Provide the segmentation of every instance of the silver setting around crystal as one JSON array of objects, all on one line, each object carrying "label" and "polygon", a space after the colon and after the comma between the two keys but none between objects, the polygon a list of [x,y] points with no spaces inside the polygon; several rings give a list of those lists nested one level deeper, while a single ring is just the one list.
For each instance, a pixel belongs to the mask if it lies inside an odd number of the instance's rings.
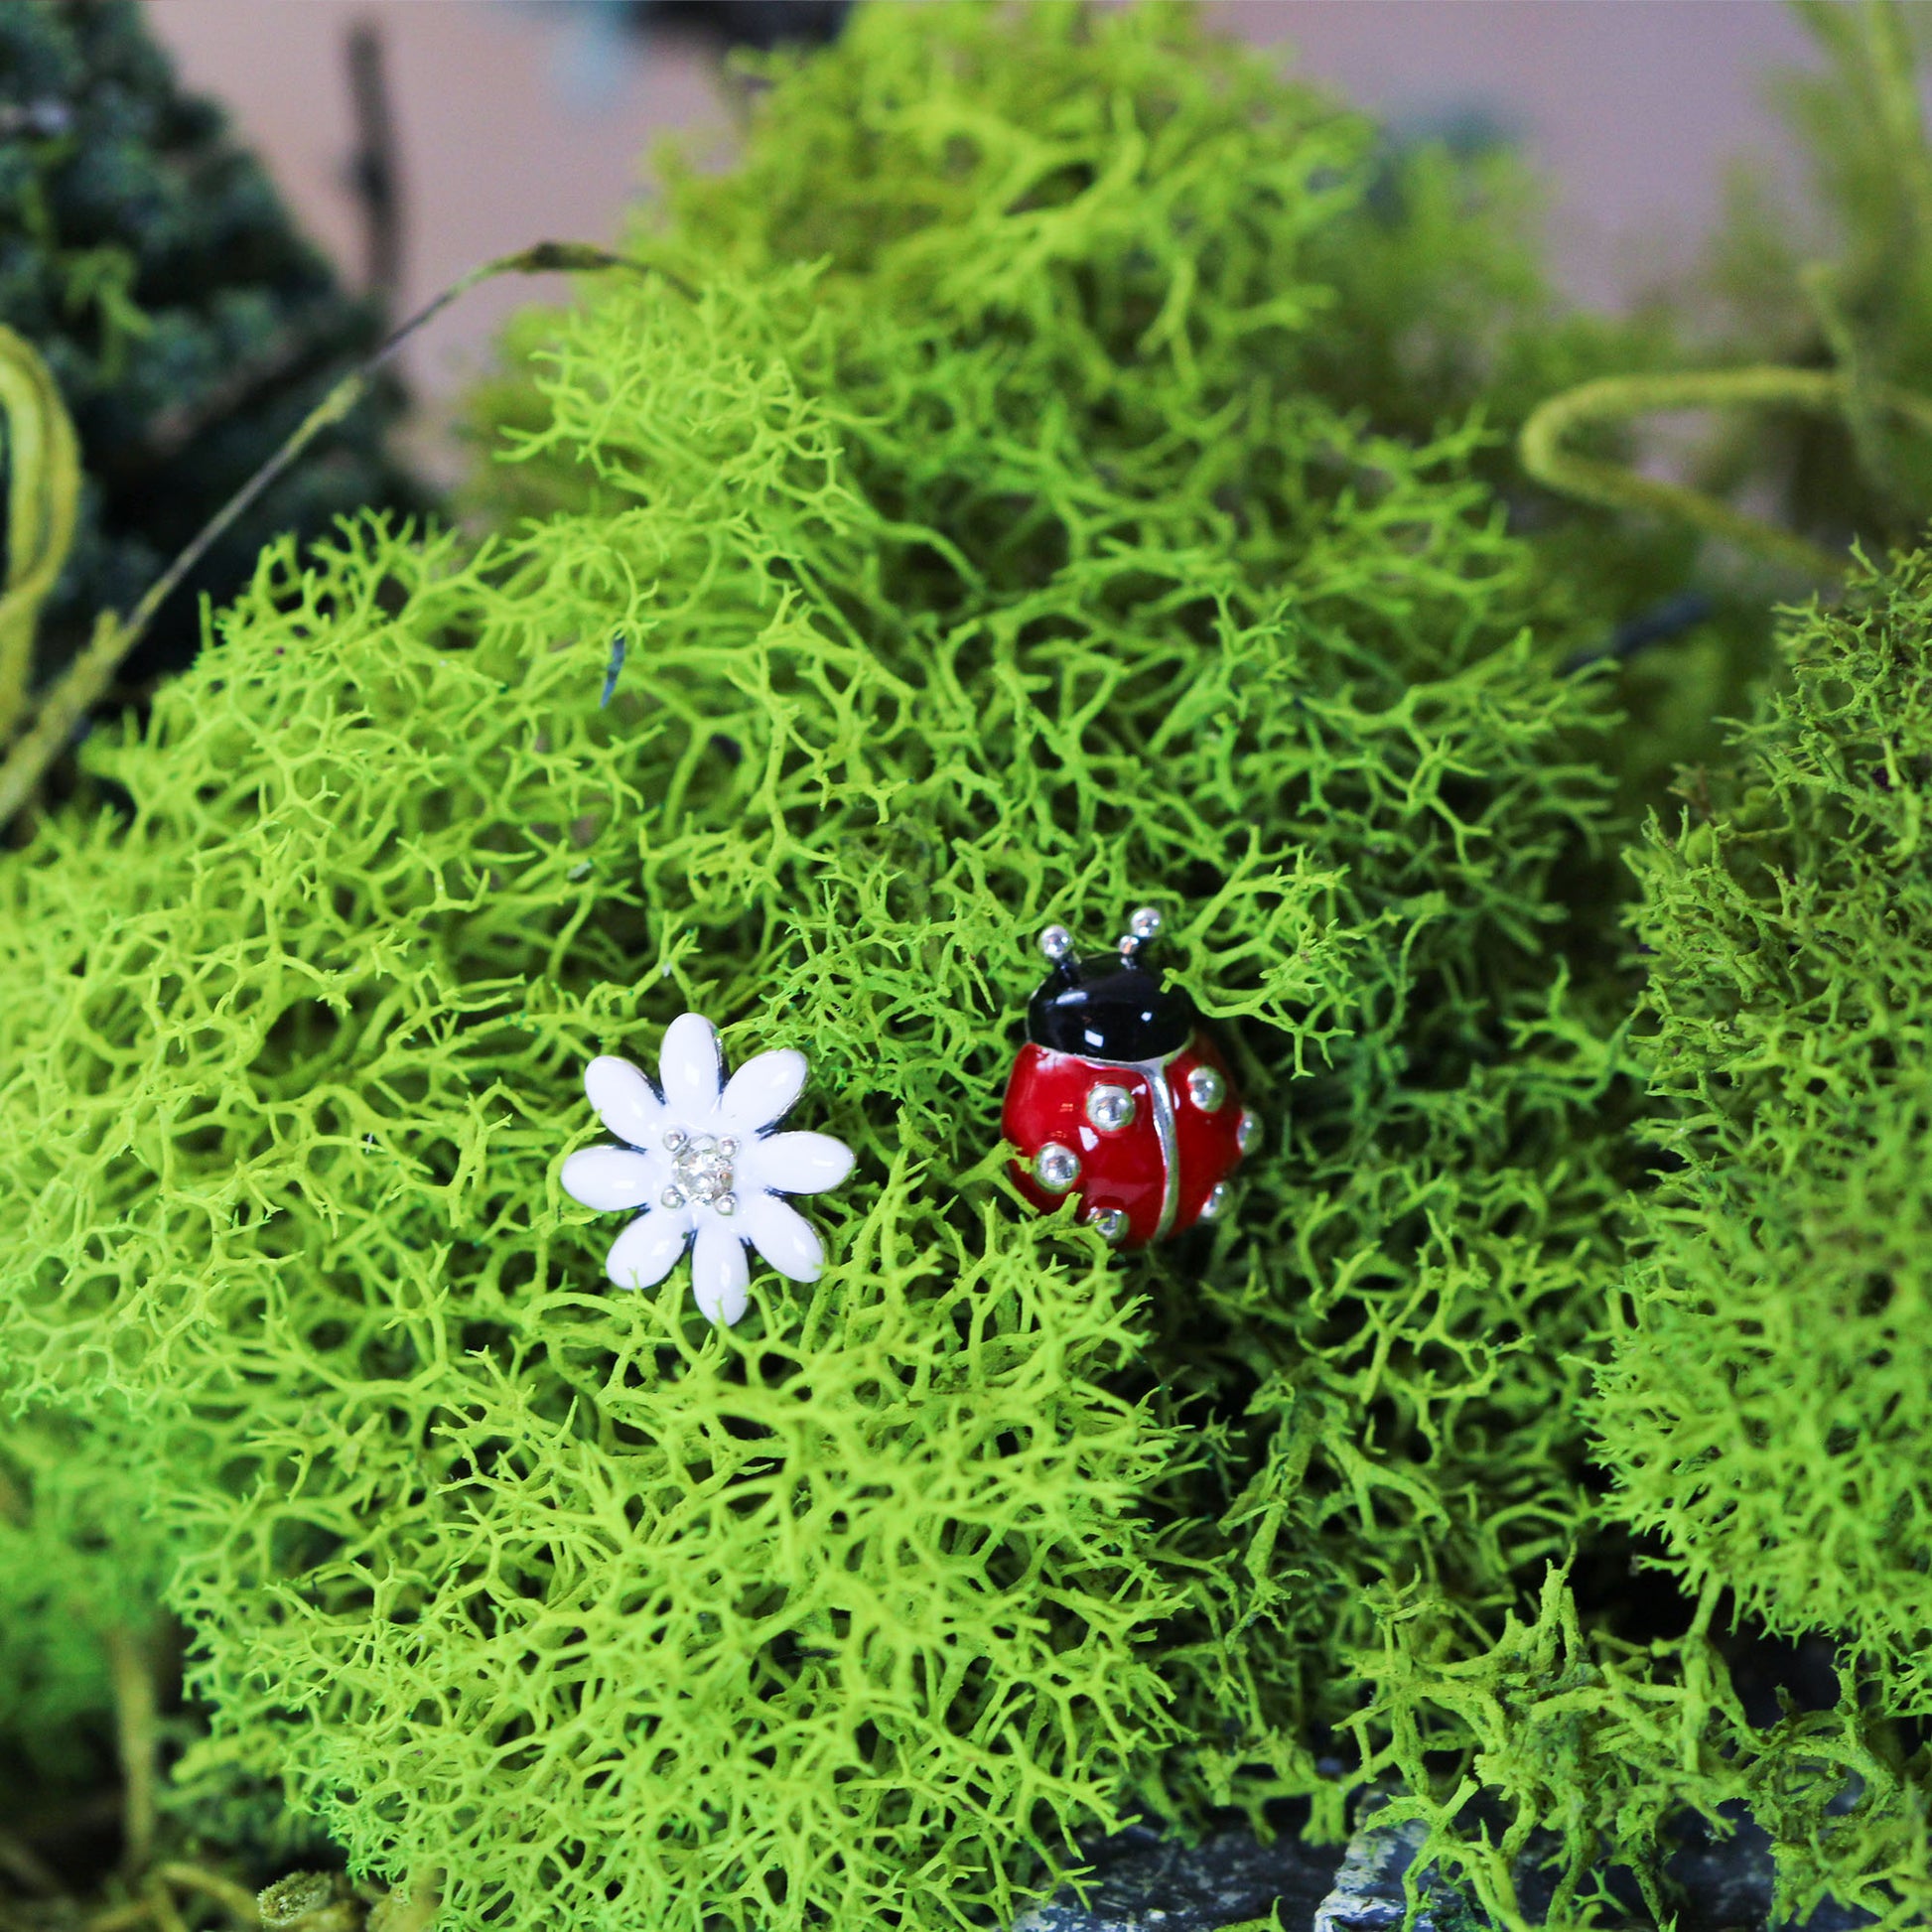
[{"label": "silver setting around crystal", "polygon": [[1131,1124],[1136,1114],[1135,1096],[1128,1088],[1117,1084],[1105,1083],[1094,1086],[1088,1093],[1086,1103],[1087,1118],[1097,1130],[1107,1133],[1119,1132]]},{"label": "silver setting around crystal", "polygon": [[1035,1176],[1040,1185],[1051,1192],[1064,1193],[1072,1188],[1080,1176],[1081,1165],[1078,1156],[1071,1150],[1057,1143],[1049,1142],[1038,1151],[1033,1164]]},{"label": "silver setting around crystal", "polygon": [[1206,1197],[1199,1212],[1198,1220],[1209,1221],[1217,1218],[1224,1208],[1229,1196],[1228,1183],[1224,1180],[1216,1183]]},{"label": "silver setting around crystal", "polygon": [[1120,1207],[1096,1206],[1089,1210],[1086,1219],[1109,1245],[1119,1246],[1128,1231],[1128,1215]]},{"label": "silver setting around crystal", "polygon": [[1204,1065],[1196,1065],[1186,1075],[1186,1086],[1189,1097],[1195,1107],[1201,1111],[1210,1113],[1219,1109],[1226,1097],[1226,1084],[1221,1074],[1214,1068]]}]

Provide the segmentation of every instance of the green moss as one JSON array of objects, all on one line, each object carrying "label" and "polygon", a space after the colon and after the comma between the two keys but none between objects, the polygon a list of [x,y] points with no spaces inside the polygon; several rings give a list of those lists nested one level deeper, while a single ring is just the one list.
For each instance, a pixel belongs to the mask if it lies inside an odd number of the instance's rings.
[{"label": "green moss", "polygon": [[[295,1786],[365,1865],[445,1864],[460,1922],[538,1896],[558,1919],[696,1925],[705,1912],[875,1915],[908,1898],[1002,1896],[1012,1833],[1108,1817],[1120,1756],[1166,1733],[1144,1638],[1170,1601],[1130,1508],[1177,1448],[1139,1408],[1097,1385],[1136,1345],[1102,1257],[986,1201],[955,1210],[923,1177],[957,1144],[897,1101],[902,1080],[937,1102],[941,1039],[909,1010],[884,1038],[871,1012],[803,1025],[783,999],[784,954],[806,971],[817,918],[780,925],[740,869],[777,866],[841,914],[874,868],[809,810],[817,782],[781,742],[828,719],[808,702],[784,725],[759,674],[802,670],[870,706],[896,693],[769,592],[739,634],[708,605],[705,649],[639,654],[636,697],[611,722],[596,709],[612,606],[576,584],[598,556],[621,577],[625,546],[577,529],[500,584],[451,558],[374,540],[302,594],[284,562],[232,621],[232,641],[162,702],[156,740],[109,761],[141,796],[137,823],[93,849],[89,892],[122,896],[111,936],[62,924],[53,902],[78,874],[56,833],[23,873],[41,945],[93,950],[8,1100],[66,1097],[26,1175],[41,1205],[19,1253],[57,1264],[9,1297],[18,1376],[46,1387],[117,1374],[166,1421],[186,1407],[219,1442],[166,1469],[191,1574],[178,1595],[207,1652],[195,1677],[223,1736],[272,1737]],[[651,1028],[686,1002],[812,1047],[832,1122],[871,1152],[871,1184],[829,1222],[843,1260],[807,1302],[766,1294],[762,1327],[715,1338],[689,1313],[683,1282],[643,1303],[601,1288],[602,1229],[558,1218],[556,1159],[587,1127],[577,1076],[600,1043],[642,1053]],[[689,753],[688,808],[631,782],[653,744],[671,770]],[[126,1239],[69,1238],[104,1189],[125,1189]],[[95,1083],[88,1044],[119,1038],[140,1060]],[[919,972],[878,967],[866,991],[902,1000]],[[590,649],[556,650],[559,621],[596,619]],[[903,931],[875,924],[856,943],[890,961]],[[720,902],[694,905],[689,884],[709,858]],[[63,1187],[35,1188],[42,1164],[78,1159]],[[718,837],[750,816],[767,849]]]},{"label": "green moss", "polygon": [[[1336,378],[1336,308],[1309,237],[1336,256],[1370,174],[1363,131],[1160,9],[1083,19],[1052,7],[1020,18],[883,9],[774,92],[740,177],[684,184],[662,247],[704,295],[613,281],[568,322],[545,366],[522,467],[554,507],[481,556],[361,529],[305,575],[279,550],[145,730],[87,754],[132,802],[124,823],[56,816],[0,876],[0,1199],[7,1221],[0,1353],[15,1400],[69,1405],[111,1385],[149,1416],[212,1737],[190,1769],[275,1768],[370,1873],[444,1870],[449,1924],[946,1923],[1065,1866],[1067,1836],[1147,1800],[1169,1811],[1314,1788],[1316,1727],[1345,1717],[1376,1581],[1434,1578],[1476,1654],[1579,1517],[1582,1445],[1574,1414],[1619,1177],[1595,1121],[1620,1065],[1611,1005],[1579,981],[1602,783],[1570,748],[1601,721],[1599,687],[1551,668],[1597,621],[1502,523],[1474,427],[1388,435]],[[1229,1224],[1128,1271],[1083,1230],[1030,1216],[1000,1179],[998,1101],[1039,923],[1097,927],[1143,898],[1169,906],[1175,970],[1229,1034],[1271,1140]],[[711,1334],[678,1276],[643,1299],[602,1286],[602,1229],[555,1191],[561,1154],[593,1132],[577,1081],[597,1049],[643,1057],[686,1004],[718,1018],[733,1048],[794,1040],[813,1058],[816,1118],[862,1151],[855,1182],[819,1210],[834,1263],[809,1294],[762,1277],[739,1330]],[[599,703],[616,632],[628,647],[615,699]]]},{"label": "green moss", "polygon": [[[1610,341],[1556,330],[1495,183],[1417,160],[1393,200],[1366,128],[1157,6],[1103,13],[872,9],[839,48],[779,73],[731,176],[682,175],[641,246],[701,293],[630,277],[599,286],[491,405],[514,431],[483,547],[359,522],[305,568],[280,545],[149,721],[86,748],[124,816],[50,815],[0,874],[0,1400],[61,1441],[107,1396],[132,1411],[172,1576],[129,1554],[117,1587],[185,1616],[207,1725],[176,1786],[240,1836],[276,1787],[373,1877],[441,1877],[448,1926],[958,1926],[1063,1874],[1077,1831],[1300,1794],[1335,1826],[1337,1737],[1506,1920],[1516,1854],[1552,1828],[1577,1920],[1600,1856],[1655,1873],[1677,1815],[1746,1805],[1774,1836],[1787,1903],[1834,1891],[1901,1923],[1927,1896],[1912,1513],[1914,1062],[1922,566],[1798,628],[1794,685],[1699,798],[1707,823],[1647,848],[1648,1036],[1633,1043],[1612,952],[1605,684],[1556,668],[1665,582],[1677,552],[1506,496],[1493,433]],[[1168,908],[1173,970],[1221,1025],[1269,1136],[1225,1224],[1127,1263],[1004,1185],[998,1103],[1042,922],[1099,931],[1143,899]],[[733,1053],[795,1042],[813,1061],[806,1113],[861,1151],[853,1182],[814,1207],[833,1261],[809,1290],[761,1274],[738,1329],[710,1331],[677,1274],[642,1298],[603,1284],[609,1232],[558,1192],[562,1155],[597,1135],[578,1083],[597,1050],[644,1059],[687,1006],[715,1017]],[[1835,1707],[1754,1724],[1725,1668],[1722,1589],[1780,1631],[1833,1626],[1862,1651]],[[1593,1409],[1622,1518],[1663,1539],[1690,1600],[1667,1636],[1618,1628],[1628,1537],[1602,1514],[1584,1412]],[[1647,1249],[1614,1303],[1641,1071],[1653,1073],[1682,1168],[1644,1205]],[[0,1713],[33,1706],[47,1595],[0,1652]],[[63,1467],[81,1519],[127,1480],[105,1437]],[[64,1709],[100,1715],[104,1680],[76,1638]],[[1855,1581],[1822,1593],[1803,1566],[1821,1540]]]},{"label": "green moss", "polygon": [[1737,733],[1725,767],[1692,776],[1677,829],[1655,828],[1638,858],[1644,895],[1635,929],[1649,953],[1646,1059],[1669,1109],[1655,1130],[1673,1165],[1643,1205],[1624,1322],[1596,1404],[1620,1515],[1656,1533],[1693,1588],[1722,1584],[1774,1631],[1836,1631],[1871,1672],[1893,1714],[1932,1710],[1925,1662],[1932,1621],[1924,1533],[1932,1498],[1922,1448],[1932,1424],[1924,1309],[1932,1290],[1928,999],[1932,994],[1932,895],[1926,884],[1932,708],[1923,666],[1932,567],[1921,553],[1858,581],[1844,609],[1796,615],[1784,641],[1790,684]]},{"label": "green moss", "polygon": [[1776,1869],[1769,1924],[1803,1923],[1827,1900],[1885,1928],[1921,1925],[1932,1888],[1924,1749],[1855,1668],[1841,1667],[1837,1701],[1814,1709],[1782,1696],[1776,1714],[1752,1711],[1734,1683],[1711,1588],[1682,1633],[1634,1643],[1587,1626],[1569,1576],[1555,1568],[1483,1654],[1469,1654],[1457,1604],[1430,1588],[1384,1591],[1376,1642],[1356,1660],[1365,1697],[1351,1727],[1361,1747],[1361,1776],[1396,1781],[1386,1820],[1422,1819],[1431,1828],[1417,1865],[1436,1858],[1483,1904],[1492,1923],[1525,1928],[1524,1879],[1549,1900],[1536,1923],[1628,1925],[1634,1891],[1651,1922],[1710,1905],[1709,1895],[1684,1898],[1667,1865],[1692,1820],[1720,1839],[1750,1823],[1765,1832]]}]

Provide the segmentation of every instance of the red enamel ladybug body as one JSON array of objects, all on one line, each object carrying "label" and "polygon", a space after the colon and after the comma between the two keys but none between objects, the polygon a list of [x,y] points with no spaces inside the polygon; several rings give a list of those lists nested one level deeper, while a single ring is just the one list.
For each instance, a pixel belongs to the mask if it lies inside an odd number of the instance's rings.
[{"label": "red enamel ladybug body", "polygon": [[1050,1212],[1071,1191],[1081,1201],[1080,1213],[1114,1245],[1135,1248],[1175,1234],[1222,1211],[1232,1171],[1256,1138],[1257,1121],[1242,1105],[1227,1066],[1185,995],[1143,962],[1139,951],[1159,928],[1158,914],[1138,911],[1118,954],[1076,959],[1064,928],[1048,927],[1040,945],[1056,965],[1029,1005],[1028,1037],[1009,1080],[1002,1130],[1022,1156],[1014,1165],[1016,1184],[1034,1204]]}]

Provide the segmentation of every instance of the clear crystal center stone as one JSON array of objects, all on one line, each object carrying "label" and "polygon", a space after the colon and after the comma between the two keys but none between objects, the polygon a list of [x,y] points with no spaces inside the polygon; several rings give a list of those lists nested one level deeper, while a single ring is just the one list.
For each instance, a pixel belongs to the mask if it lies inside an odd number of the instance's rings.
[{"label": "clear crystal center stone", "polygon": [[684,1199],[708,1204],[718,1202],[731,1193],[734,1178],[733,1164],[739,1148],[735,1139],[704,1134],[691,1136],[675,1128],[665,1135],[665,1148],[673,1155],[670,1184]]}]

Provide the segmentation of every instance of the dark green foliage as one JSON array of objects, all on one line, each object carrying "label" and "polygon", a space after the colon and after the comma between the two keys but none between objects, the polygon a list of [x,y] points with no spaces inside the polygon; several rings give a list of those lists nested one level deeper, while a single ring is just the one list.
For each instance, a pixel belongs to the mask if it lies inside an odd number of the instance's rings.
[{"label": "dark green foliage", "polygon": [[850,10],[850,0],[631,0],[627,11],[640,27],[673,29],[698,34],[726,49],[748,47],[766,50],[781,44],[812,46],[835,37]]},{"label": "dark green foliage", "polygon": [[[166,57],[148,35],[133,0],[16,0],[0,9],[0,319],[31,341],[51,366],[79,432],[88,483],[76,545],[42,628],[42,670],[66,660],[101,609],[127,610],[208,517],[273,451],[345,366],[372,347],[380,325],[371,306],[347,297],[321,256],[296,233],[259,164],[228,137],[218,108],[179,91]],[[380,429],[394,401],[361,411],[227,535],[172,605],[134,662],[132,679],[185,660],[201,637],[196,591],[226,597],[246,579],[260,543],[279,529],[318,533],[338,514],[367,503],[411,503],[416,492],[380,450]]]}]

